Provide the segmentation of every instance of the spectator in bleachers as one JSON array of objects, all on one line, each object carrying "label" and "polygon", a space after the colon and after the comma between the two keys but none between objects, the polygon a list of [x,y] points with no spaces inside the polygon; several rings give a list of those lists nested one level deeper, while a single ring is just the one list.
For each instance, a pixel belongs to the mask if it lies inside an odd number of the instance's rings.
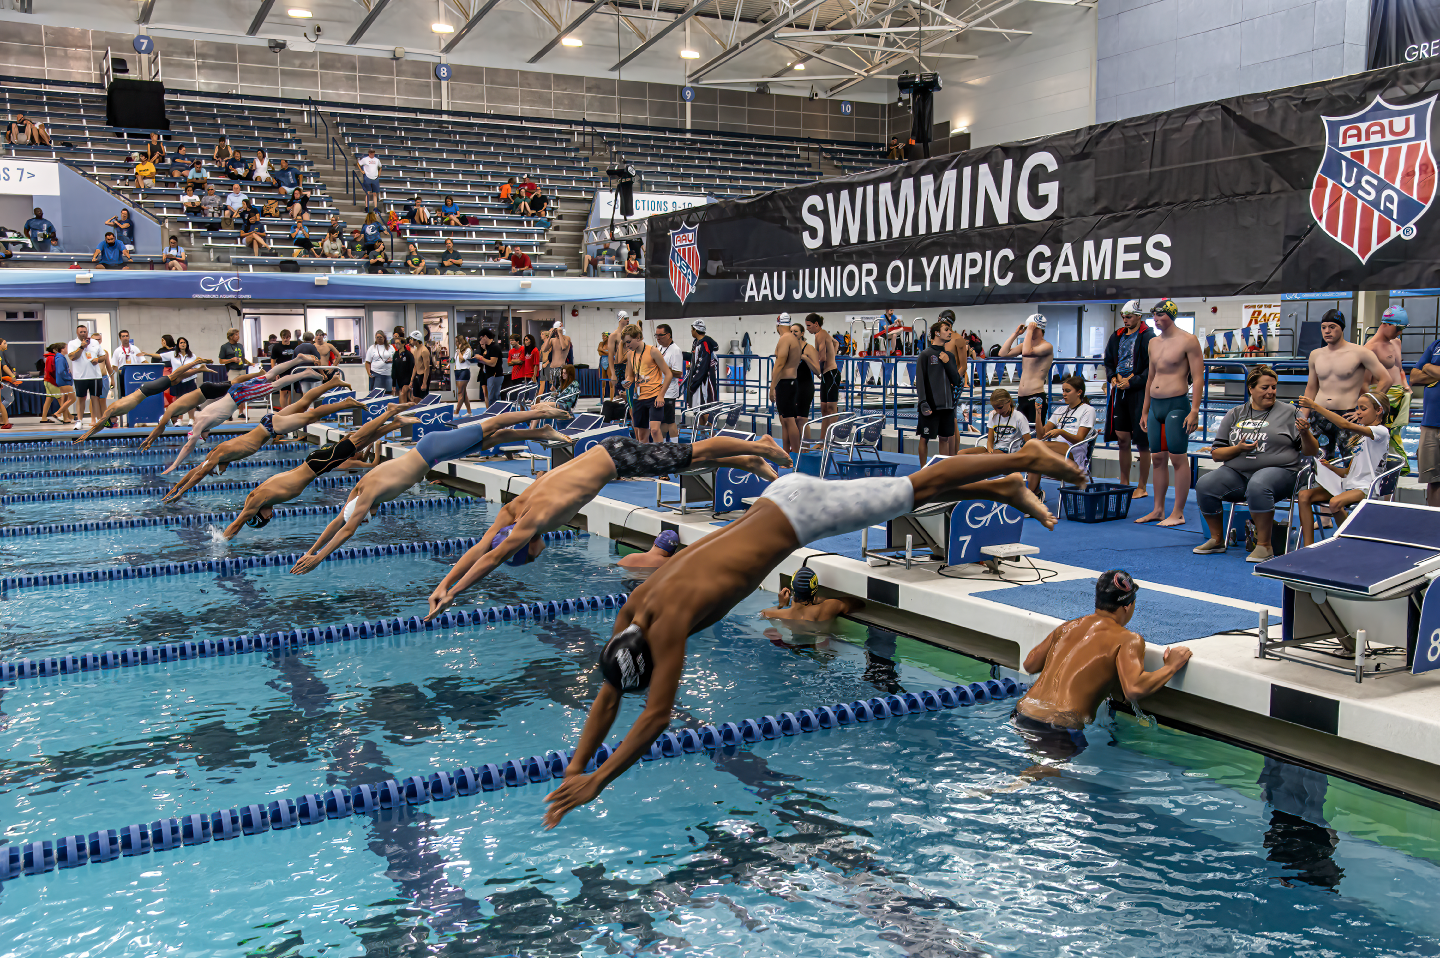
[{"label": "spectator in bleachers", "polygon": [[366,156],[359,159],[357,165],[362,173],[362,186],[365,192],[365,208],[367,212],[373,208],[379,210],[379,179],[381,164],[374,147],[368,149]]},{"label": "spectator in bleachers", "polygon": [[114,231],[107,231],[102,242],[92,254],[91,262],[98,263],[103,269],[127,269],[131,261],[131,255],[124,245],[117,240]]},{"label": "spectator in bleachers", "polygon": [[344,258],[346,254],[345,244],[338,233],[332,229],[323,238],[320,249],[320,255],[326,258]]},{"label": "spectator in bleachers", "polygon": [[511,267],[510,270],[511,275],[533,275],[533,265],[529,256],[523,250],[517,249],[513,249],[509,258]]},{"label": "spectator in bleachers", "polygon": [[627,258],[625,265],[625,273],[629,276],[639,276],[641,272],[639,261],[636,256],[632,253]]},{"label": "spectator in bleachers", "polygon": [[187,155],[186,146],[180,145],[177,150],[176,154],[172,159],[169,166],[169,178],[182,182],[186,179],[189,172],[194,158]]},{"label": "spectator in bleachers", "polygon": [[169,237],[169,243],[162,255],[162,261],[165,269],[173,271],[183,271],[187,270],[188,257],[184,249],[180,244],[177,236],[173,235]]},{"label": "spectator in bleachers", "polygon": [[458,226],[462,225],[459,212],[459,208],[453,196],[446,195],[442,204],[439,209],[439,213],[442,224],[452,226]]},{"label": "spectator in bleachers", "polygon": [[889,142],[889,146],[886,152],[886,158],[890,160],[904,160],[904,149],[898,138],[892,136]]},{"label": "spectator in bleachers", "polygon": [[347,226],[338,214],[331,214],[328,224],[329,229],[335,232],[343,238],[347,232]]},{"label": "spectator in bleachers", "polygon": [[388,267],[390,259],[383,244],[376,244],[367,254],[367,274],[390,274]]},{"label": "spectator in bleachers", "polygon": [[198,190],[203,190],[209,181],[208,173],[199,157],[192,159],[189,168],[186,172],[185,179],[186,183],[193,186]]},{"label": "spectator in bleachers", "polygon": [[271,174],[270,163],[267,152],[262,148],[256,151],[252,160],[247,167],[247,177],[254,182],[274,185],[275,181]]},{"label": "spectator in bleachers", "polygon": [[358,228],[352,231],[351,237],[349,243],[349,250],[348,257],[358,259],[367,259],[367,251],[363,237],[362,230]]},{"label": "spectator in bleachers", "polygon": [[203,213],[202,197],[196,195],[194,186],[187,183],[180,198],[182,213],[188,218],[198,217]]},{"label": "spectator in bleachers", "polygon": [[153,132],[149,135],[145,145],[142,149],[141,155],[157,165],[161,164],[166,156],[166,150],[158,134]]},{"label": "spectator in bleachers", "polygon": [[416,195],[411,197],[400,217],[413,225],[430,225],[430,212],[426,209],[420,196]]},{"label": "spectator in bleachers", "polygon": [[366,350],[364,363],[369,379],[369,389],[382,389],[388,392],[393,391],[393,383],[391,375],[391,364],[396,352],[388,343],[384,331],[376,331],[374,343]]},{"label": "spectator in bleachers", "polygon": [[491,259],[494,261],[507,260],[511,258],[513,249],[501,239],[495,239]]},{"label": "spectator in bleachers", "polygon": [[539,188],[536,182],[527,174],[519,186],[518,191],[522,200],[528,200],[539,193]]},{"label": "spectator in bleachers", "polygon": [[372,210],[366,214],[364,224],[361,229],[363,240],[363,251],[368,254],[373,248],[382,246],[381,235],[391,233],[381,221],[377,213]]},{"label": "spectator in bleachers", "polygon": [[43,209],[36,206],[33,210],[33,216],[23,224],[22,231],[30,238],[33,250],[37,252],[50,252],[52,248],[52,243],[58,244],[59,240],[55,225],[44,217]]},{"label": "spectator in bleachers", "polygon": [[289,235],[291,242],[296,248],[296,256],[316,256],[314,243],[304,222],[297,217],[293,222]]},{"label": "spectator in bleachers", "polygon": [[42,144],[46,146],[51,146],[51,139],[48,131],[43,124],[31,121],[23,112],[19,112],[11,123],[6,127],[5,138],[6,142],[16,146],[35,145]]},{"label": "spectator in bleachers", "polygon": [[453,239],[446,237],[444,249],[441,254],[440,268],[442,272],[452,275],[464,274],[464,263],[460,254],[454,245]]},{"label": "spectator in bleachers", "polygon": [[424,275],[427,271],[427,265],[425,259],[419,252],[416,243],[410,242],[407,246],[407,254],[404,261],[407,272],[411,275]]},{"label": "spectator in bleachers", "polygon": [[151,189],[155,186],[156,168],[155,164],[150,157],[141,155],[135,163],[134,168],[134,188],[141,193],[146,189]]},{"label": "spectator in bleachers", "polygon": [[232,222],[249,202],[248,197],[243,193],[239,183],[234,183],[230,193],[225,196],[224,201],[225,205],[222,226],[227,229],[231,228]]},{"label": "spectator in bleachers", "polygon": [[279,166],[272,172],[272,176],[278,187],[282,187],[288,192],[292,192],[302,186],[302,178],[300,172],[291,168],[287,159],[283,158],[279,162]]},{"label": "spectator in bleachers", "polygon": [[309,219],[308,203],[312,195],[302,187],[297,186],[290,193],[287,199],[290,215],[298,219]]},{"label": "spectator in bleachers", "polygon": [[501,185],[499,193],[499,200],[506,205],[507,212],[513,213],[521,200],[516,191],[516,178],[512,176],[506,182]]},{"label": "spectator in bleachers", "polygon": [[211,230],[215,229],[219,224],[222,209],[228,210],[222,197],[216,193],[213,185],[206,184],[205,195],[201,197],[200,202],[201,211],[206,219],[210,221],[209,226]]},{"label": "spectator in bleachers", "polygon": [[250,246],[254,256],[260,256],[262,248],[268,250],[272,249],[260,212],[256,210],[247,198],[244,202],[239,216],[241,223],[240,242],[244,245]]},{"label": "spectator in bleachers", "polygon": [[248,170],[248,165],[238,152],[232,152],[228,158],[224,161],[223,168],[228,179],[234,181],[243,181],[249,179]]},{"label": "spectator in bleachers", "polygon": [[544,224],[548,227],[548,220],[547,211],[549,207],[549,198],[542,193],[538,193],[524,203],[525,214],[531,217],[544,220]]},{"label": "spectator in bleachers", "polygon": [[222,135],[218,139],[217,144],[212,154],[212,158],[217,167],[224,168],[229,160],[235,155],[233,149],[229,146],[227,137]]}]

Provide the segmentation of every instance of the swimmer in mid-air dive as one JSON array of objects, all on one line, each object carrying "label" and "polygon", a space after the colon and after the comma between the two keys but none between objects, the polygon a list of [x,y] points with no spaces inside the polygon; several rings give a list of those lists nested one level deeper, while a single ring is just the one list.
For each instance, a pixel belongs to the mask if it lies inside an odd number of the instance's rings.
[{"label": "swimmer in mid-air dive", "polygon": [[538,404],[529,410],[499,414],[458,429],[428,433],[405,455],[388,461],[369,471],[350,493],[339,515],[330,522],[317,540],[292,568],[291,572],[298,575],[309,572],[346,541],[374,514],[379,504],[393,500],[422,480],[439,462],[466,457],[492,446],[529,440],[552,441],[563,440],[565,436],[551,427],[532,429],[509,429],[512,425],[538,419],[568,419],[572,414],[556,405]]},{"label": "swimmer in mid-air dive", "polygon": [[[1094,719],[1098,706],[1112,690],[1119,690],[1127,700],[1137,701],[1156,693],[1189,661],[1192,652],[1185,646],[1166,646],[1161,669],[1145,671],[1145,641],[1140,635],[1125,628],[1134,614],[1138,587],[1128,573],[1119,570],[1102,573],[1096,583],[1095,612],[1060,625],[1025,656],[1024,671],[1041,674],[1016,706],[1011,720],[1016,728],[1037,751],[1056,761],[1072,758],[1087,746],[1082,728]],[[1035,779],[1034,772],[1022,778]]]},{"label": "swimmer in mid-air dive", "polygon": [[78,443],[90,439],[95,435],[114,424],[116,420],[137,408],[143,401],[151,396],[161,395],[199,369],[214,360],[198,358],[183,365],[172,372],[145,383],[125,396],[111,403],[92,427],[71,442]]},{"label": "swimmer in mid-air dive", "polygon": [[360,458],[357,454],[378,441],[386,433],[406,425],[416,425],[420,420],[399,415],[415,404],[390,404],[383,413],[337,441],[319,447],[308,454],[302,464],[290,470],[268,478],[247,496],[243,509],[222,534],[226,540],[233,539],[245,527],[264,528],[274,516],[274,506],[296,498],[316,478],[336,470],[369,470],[379,465],[378,448],[370,460]]},{"label": "swimmer in mid-air dive", "polygon": [[341,401],[312,409],[307,408],[329,390],[348,385],[337,375],[313,387],[296,402],[278,411],[265,414],[255,428],[244,434],[219,444],[211,450],[202,463],[188,472],[163,498],[162,502],[176,502],[187,491],[213,472],[224,472],[229,464],[255,454],[267,443],[283,435],[306,427],[329,416],[346,410],[363,409],[364,405],[352,397]]},{"label": "swimmer in mid-air dive", "polygon": [[451,605],[462,592],[504,564],[519,566],[534,560],[544,548],[543,534],[563,527],[609,483],[617,479],[662,476],[691,469],[722,468],[740,469],[773,481],[778,475],[772,465],[791,466],[790,456],[768,435],[756,442],[729,437],[715,437],[692,444],[641,443],[627,437],[607,438],[557,469],[551,470],[502,507],[497,518],[475,546],[465,553],[430,595],[429,620]]},{"label": "swimmer in mid-air dive", "polygon": [[[239,407],[231,404],[237,396],[242,398],[235,403],[243,403],[249,398],[262,397],[297,380],[317,377],[313,370],[287,376],[283,383],[276,381],[294,367],[315,361],[313,357],[303,355],[277,365],[268,372],[260,371],[229,383],[201,383],[198,389],[177,398],[166,408],[153,429],[140,444],[140,449],[148,449],[171,422],[179,422],[181,417],[204,404],[207,412],[223,403],[227,408],[225,420]],[[215,422],[211,422],[204,428],[207,433],[214,428]],[[186,455],[193,446],[192,442],[187,444]],[[167,472],[175,469],[173,463]]]},{"label": "swimmer in mid-air dive", "polygon": [[[567,812],[596,798],[603,788],[644,755],[669,723],[683,670],[687,637],[720,621],[738,602],[751,595],[768,574],[803,544],[887,521],[932,501],[973,498],[1005,503],[1053,528],[1056,519],[1017,473],[1034,472],[1083,486],[1086,478],[1076,464],[1034,440],[1016,452],[949,457],[905,477],[879,477],[843,481],[823,480],[796,471],[771,484],[742,518],[690,546],[636,589],[618,614],[611,639],[599,658],[605,681],[591,709],[562,785],[547,797],[546,828],[554,828]],[[616,751],[592,774],[583,770],[616,719],[623,694],[649,689],[645,707]]]},{"label": "swimmer in mid-air dive", "polygon": [[818,578],[814,571],[807,566],[802,566],[793,576],[790,587],[781,589],[779,595],[779,605],[763,611],[760,615],[767,618],[816,623],[828,622],[863,608],[864,602],[853,597],[835,597],[821,598],[816,591],[819,585]]}]

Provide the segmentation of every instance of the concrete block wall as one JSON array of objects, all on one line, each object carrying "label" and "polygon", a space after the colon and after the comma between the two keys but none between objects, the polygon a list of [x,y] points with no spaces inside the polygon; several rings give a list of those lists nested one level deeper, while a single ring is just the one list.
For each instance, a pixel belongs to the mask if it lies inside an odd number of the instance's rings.
[{"label": "concrete block wall", "polygon": [[1259,92],[1364,71],[1368,20],[1368,0],[1099,0],[1096,65],[1096,121],[1104,122],[1247,93]]}]

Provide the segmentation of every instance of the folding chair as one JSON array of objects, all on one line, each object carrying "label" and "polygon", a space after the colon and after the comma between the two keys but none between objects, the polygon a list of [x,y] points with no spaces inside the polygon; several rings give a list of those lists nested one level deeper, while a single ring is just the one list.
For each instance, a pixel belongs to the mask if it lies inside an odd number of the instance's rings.
[{"label": "folding chair", "polygon": [[833,426],[826,435],[821,455],[820,475],[823,479],[828,473],[830,465],[843,451],[847,463],[862,460],[868,452],[876,462],[884,462],[879,454],[878,445],[882,436],[885,417],[883,413],[865,414],[853,414],[849,419]]}]

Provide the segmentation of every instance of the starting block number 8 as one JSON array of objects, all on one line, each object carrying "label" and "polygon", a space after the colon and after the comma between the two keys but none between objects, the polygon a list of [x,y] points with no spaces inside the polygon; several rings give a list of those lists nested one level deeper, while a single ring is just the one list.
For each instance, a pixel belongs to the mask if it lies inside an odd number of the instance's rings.
[{"label": "starting block number 8", "polygon": [[1440,629],[1436,629],[1430,634],[1429,641],[1429,645],[1425,655],[1426,660],[1431,663],[1435,663],[1440,662]]},{"label": "starting block number 8", "polygon": [[1430,588],[1426,590],[1416,636],[1416,644],[1412,662],[1411,671],[1416,674],[1440,669],[1440,589]]}]

